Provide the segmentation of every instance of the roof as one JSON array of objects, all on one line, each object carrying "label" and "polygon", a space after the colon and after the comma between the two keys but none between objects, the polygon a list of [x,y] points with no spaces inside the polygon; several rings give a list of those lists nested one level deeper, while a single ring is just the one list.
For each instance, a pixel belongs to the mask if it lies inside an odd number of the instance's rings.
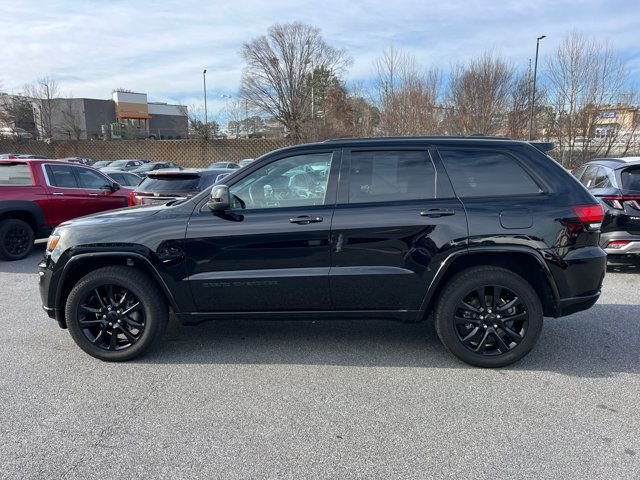
[{"label": "roof", "polygon": [[607,158],[594,159],[586,163],[586,165],[596,164],[599,165],[606,166],[613,169],[622,169],[628,166],[640,165],[640,156],[633,156],[629,157]]}]

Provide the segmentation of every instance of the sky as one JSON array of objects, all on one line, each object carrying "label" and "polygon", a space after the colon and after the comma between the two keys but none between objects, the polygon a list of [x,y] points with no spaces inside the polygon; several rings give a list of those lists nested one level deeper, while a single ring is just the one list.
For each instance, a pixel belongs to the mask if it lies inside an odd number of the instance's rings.
[{"label": "sky", "polygon": [[109,98],[114,88],[125,88],[148,93],[149,100],[200,106],[203,101],[202,70],[206,68],[209,109],[214,115],[230,100],[222,95],[237,97],[243,63],[239,53],[243,43],[265,33],[271,24],[299,21],[319,27],[325,40],[333,46],[346,49],[354,61],[346,74],[347,81],[367,83],[371,79],[374,59],[390,45],[414,55],[418,63],[425,67],[438,67],[446,72],[453,64],[465,62],[487,51],[503,56],[517,68],[525,69],[535,53],[536,36],[547,35],[540,47],[540,75],[544,76],[544,58],[554,50],[568,33],[575,30],[600,41],[605,41],[626,60],[632,83],[640,85],[640,0],[529,0],[409,1],[403,0],[307,1],[301,0],[243,1],[166,0],[142,1],[100,0],[0,0],[0,22],[3,40],[0,49],[0,91],[19,93],[25,85],[46,74],[56,79],[62,93],[78,97]]}]

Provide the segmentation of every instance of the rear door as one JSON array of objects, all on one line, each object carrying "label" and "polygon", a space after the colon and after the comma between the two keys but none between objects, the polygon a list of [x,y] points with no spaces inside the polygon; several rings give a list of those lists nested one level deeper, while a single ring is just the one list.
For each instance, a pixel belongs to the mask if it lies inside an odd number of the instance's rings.
[{"label": "rear door", "polygon": [[460,201],[455,196],[444,171],[429,149],[423,145],[405,147],[355,148],[343,151],[343,167],[341,171],[339,195],[332,226],[332,265],[330,273],[331,296],[336,310],[370,310],[415,311],[420,310],[422,302],[442,260],[453,250],[466,248],[467,234],[466,216]]}]

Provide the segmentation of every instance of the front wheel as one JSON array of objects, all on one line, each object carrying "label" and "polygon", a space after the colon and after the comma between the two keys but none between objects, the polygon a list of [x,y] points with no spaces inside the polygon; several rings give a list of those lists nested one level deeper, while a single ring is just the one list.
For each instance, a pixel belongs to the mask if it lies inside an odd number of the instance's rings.
[{"label": "front wheel", "polygon": [[156,285],[155,281],[142,271],[123,266],[111,266],[96,270],[86,275],[72,289],[67,299],[65,311],[66,321],[70,334],[77,345],[91,356],[106,361],[126,361],[143,355],[160,339],[168,323],[168,308],[166,300]]},{"label": "front wheel", "polygon": [[435,312],[435,325],[439,338],[449,351],[466,363],[480,367],[501,367],[514,363],[522,358],[533,348],[540,334],[543,323],[543,311],[538,295],[528,282],[518,275],[506,269],[495,267],[476,267],[464,271],[455,276],[443,292]]}]

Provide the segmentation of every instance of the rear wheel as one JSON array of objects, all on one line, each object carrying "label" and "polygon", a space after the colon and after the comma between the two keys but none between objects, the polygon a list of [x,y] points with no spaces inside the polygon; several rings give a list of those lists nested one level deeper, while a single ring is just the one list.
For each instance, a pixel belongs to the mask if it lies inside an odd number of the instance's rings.
[{"label": "rear wheel", "polygon": [[0,257],[11,261],[23,259],[31,252],[34,242],[34,232],[30,225],[22,220],[18,219],[8,219],[0,221]]},{"label": "rear wheel", "polygon": [[536,292],[526,280],[511,271],[496,267],[477,267],[462,272],[452,279],[451,283],[444,290],[435,311],[435,324],[438,335],[445,347],[464,362],[481,367],[501,367],[514,363],[522,358],[533,348],[540,334],[543,323],[542,307]]},{"label": "rear wheel", "polygon": [[130,267],[112,266],[96,270],[83,277],[72,289],[67,300],[65,312],[66,320],[69,331],[76,344],[91,356],[107,361],[124,361],[133,359],[144,354],[160,339],[166,328],[168,321],[168,308],[165,298],[158,289],[153,279],[143,272]]}]

